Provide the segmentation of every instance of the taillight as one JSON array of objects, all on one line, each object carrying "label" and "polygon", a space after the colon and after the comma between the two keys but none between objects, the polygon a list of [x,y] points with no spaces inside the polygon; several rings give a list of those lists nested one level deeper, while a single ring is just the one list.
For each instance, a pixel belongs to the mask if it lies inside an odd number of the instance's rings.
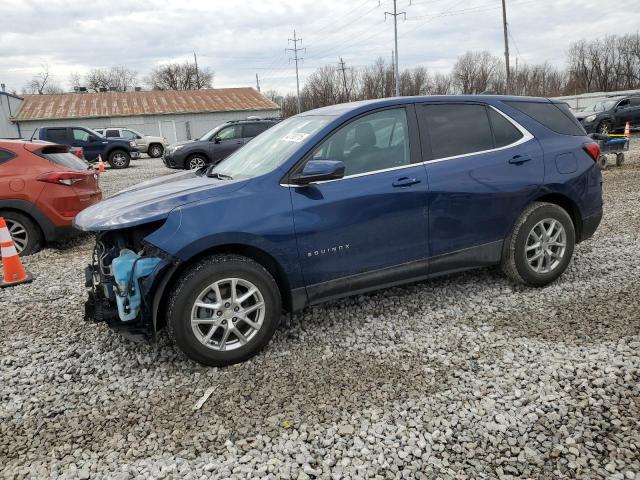
[{"label": "taillight", "polygon": [[583,144],[583,148],[589,155],[595,162],[599,159],[601,152],[600,148],[598,144],[594,142],[590,143]]},{"label": "taillight", "polygon": [[60,184],[70,186],[74,184],[87,178],[88,174],[81,172],[52,172],[43,174],[37,177],[37,180],[49,183]]},{"label": "taillight", "polygon": [[74,153],[78,158],[83,159],[84,159],[83,149],[82,148],[78,148]]}]

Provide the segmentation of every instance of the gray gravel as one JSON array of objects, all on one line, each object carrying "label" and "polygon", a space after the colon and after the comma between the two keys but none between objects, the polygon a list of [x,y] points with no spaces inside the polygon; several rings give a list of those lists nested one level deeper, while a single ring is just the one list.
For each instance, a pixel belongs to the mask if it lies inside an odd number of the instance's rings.
[{"label": "gray gravel", "polygon": [[[82,269],[90,257],[91,238],[85,237],[24,259],[37,279],[31,284],[0,291],[0,472],[4,478],[254,478],[583,478],[640,479],[640,262],[640,138],[635,138],[636,147],[624,167],[605,171],[606,216],[595,238],[578,246],[572,266],[556,284],[537,290],[512,285],[494,270],[482,270],[358,297],[308,309],[297,316],[292,328],[281,328],[265,352],[247,363],[224,369],[208,369],[186,360],[162,337],[157,345],[132,344],[106,328],[82,322],[84,294]],[[106,172],[101,183],[106,194],[152,176],[169,173],[158,160],[143,159],[127,170]],[[217,388],[199,411],[192,408],[209,387]]]}]

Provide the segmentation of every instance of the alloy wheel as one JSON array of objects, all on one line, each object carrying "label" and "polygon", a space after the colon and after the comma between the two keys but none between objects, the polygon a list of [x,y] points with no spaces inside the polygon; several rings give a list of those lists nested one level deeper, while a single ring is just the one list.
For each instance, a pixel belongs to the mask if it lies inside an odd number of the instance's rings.
[{"label": "alloy wheel", "polygon": [[161,151],[160,147],[156,146],[153,146],[151,150],[151,156],[155,158],[160,157],[162,152]]},{"label": "alloy wheel", "polygon": [[11,219],[6,219],[6,223],[10,234],[17,251],[19,254],[27,247],[29,240],[29,236],[25,226],[15,220]]},{"label": "alloy wheel", "polygon": [[204,166],[205,164],[205,160],[201,157],[194,157],[189,160],[189,169],[193,169],[192,170],[200,168]]},{"label": "alloy wheel", "polygon": [[542,220],[535,225],[530,232],[527,238],[525,250],[526,261],[531,269],[538,274],[547,274],[556,269],[563,259],[566,251],[567,243],[566,233],[562,224],[557,220],[550,218]]},{"label": "alloy wheel", "polygon": [[265,304],[262,292],[252,283],[242,278],[227,278],[215,282],[204,289],[197,297],[191,310],[191,328],[198,341],[208,348],[218,351],[224,351],[235,350],[250,342],[262,327],[265,316]]},{"label": "alloy wheel", "polygon": [[125,165],[126,163],[126,158],[124,154],[120,152],[116,152],[113,156],[111,161],[112,161],[115,166],[121,167]]}]

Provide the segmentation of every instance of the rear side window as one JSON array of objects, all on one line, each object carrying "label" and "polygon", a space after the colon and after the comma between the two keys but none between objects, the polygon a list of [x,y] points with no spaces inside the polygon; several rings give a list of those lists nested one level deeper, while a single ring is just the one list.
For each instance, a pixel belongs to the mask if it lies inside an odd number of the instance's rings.
[{"label": "rear side window", "polygon": [[489,107],[488,112],[492,128],[495,141],[495,147],[497,148],[506,146],[514,143],[521,139],[523,135],[517,128],[502,115]]},{"label": "rear side window", "polygon": [[119,130],[111,129],[107,129],[105,135],[107,138],[120,137],[120,133]]},{"label": "rear side window", "polygon": [[67,152],[57,152],[53,150],[45,148],[38,153],[38,155],[52,162],[57,164],[71,169],[80,170],[86,170],[88,167],[88,163],[72,154]]},{"label": "rear side window", "polygon": [[565,104],[530,102],[510,101],[505,103],[514,108],[524,113],[538,122],[555,132],[565,135],[583,136],[587,134],[571,112],[568,106]]},{"label": "rear side window", "polygon": [[255,123],[251,124],[243,124],[243,137],[247,138],[251,138],[256,136],[268,129],[271,124],[263,123]]},{"label": "rear side window", "polygon": [[0,148],[0,165],[2,165],[16,156],[13,152],[6,150]]},{"label": "rear side window", "polygon": [[67,143],[67,128],[49,128],[47,131],[47,140],[51,142],[58,143]]},{"label": "rear side window", "polygon": [[493,149],[494,145],[492,134],[486,110],[483,105],[463,104],[431,104],[422,106],[421,113],[426,117],[433,159],[450,157]]}]

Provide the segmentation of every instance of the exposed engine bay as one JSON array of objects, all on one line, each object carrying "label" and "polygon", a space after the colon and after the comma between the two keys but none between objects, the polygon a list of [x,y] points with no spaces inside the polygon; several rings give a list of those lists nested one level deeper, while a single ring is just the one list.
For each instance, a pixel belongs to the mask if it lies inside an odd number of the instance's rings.
[{"label": "exposed engine bay", "polygon": [[85,305],[85,321],[106,322],[110,327],[119,330],[126,330],[138,337],[142,336],[147,337],[156,330],[153,320],[153,304],[155,288],[158,282],[174,262],[167,254],[144,242],[144,238],[160,226],[156,223],[120,230],[103,232],[97,235],[91,263],[85,269],[86,286],[89,291],[89,297]]}]

